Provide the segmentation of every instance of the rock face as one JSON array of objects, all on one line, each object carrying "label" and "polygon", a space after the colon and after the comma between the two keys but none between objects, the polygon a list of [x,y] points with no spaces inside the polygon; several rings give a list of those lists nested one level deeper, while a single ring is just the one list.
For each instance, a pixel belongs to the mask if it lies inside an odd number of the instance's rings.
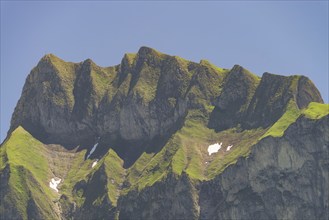
[{"label": "rock face", "polygon": [[233,127],[240,123],[244,120],[246,115],[245,113],[259,83],[259,78],[254,75],[242,67],[237,65],[235,65],[229,73],[225,80],[224,86],[222,92],[214,104],[216,106],[209,121],[209,126],[218,130],[225,130]]},{"label": "rock face", "polygon": [[133,191],[119,200],[119,219],[153,219],[157,218],[162,219],[198,219],[200,214],[200,210],[198,202],[197,190],[187,175],[185,173],[180,177],[170,175],[163,181],[151,187],[146,189],[141,192]]},{"label": "rock face", "polygon": [[[0,148],[0,215],[6,219],[211,219],[327,219],[329,215],[329,155],[329,107],[324,104],[320,94],[311,81],[303,76],[283,76],[265,73],[260,78],[237,64],[230,70],[219,68],[204,60],[197,63],[164,54],[150,48],[142,47],[137,54],[125,54],[120,64],[112,67],[99,67],[89,59],[79,63],[66,62],[53,55],[43,57],[27,78],[22,94],[13,114],[7,138]],[[56,192],[48,187],[49,181],[56,176],[62,180]],[[221,142],[222,149],[210,155],[207,151],[208,145]]]},{"label": "rock face", "polygon": [[[304,108],[312,101],[323,103],[323,101],[317,89],[309,79],[303,76],[293,76],[287,77],[265,73],[264,74],[252,100],[247,110],[246,117],[244,124],[245,128],[267,127],[272,124],[280,118],[286,110],[289,102],[291,100],[295,101],[300,109]],[[308,95],[302,95],[303,91],[307,91]]]},{"label": "rock face", "polygon": [[[21,125],[33,135],[46,143],[58,143],[70,148],[92,141],[97,137],[107,136],[112,140],[118,140],[122,142],[143,142],[167,136],[171,133],[180,128],[189,107],[195,106],[199,108],[202,104],[199,99],[209,104],[219,93],[219,89],[224,73],[214,69],[208,64],[199,64],[186,61],[180,58],[162,54],[150,48],[142,47],[137,54],[126,54],[120,65],[107,68],[102,68],[95,65],[90,59],[80,63],[67,63],[52,55],[46,55],[32,71],[26,81],[21,98],[14,112],[9,133]],[[208,87],[208,80],[213,80],[212,84],[219,85]],[[198,91],[198,98],[193,92]]]},{"label": "rock face", "polygon": [[307,77],[301,76],[291,76],[287,77],[268,73],[264,73],[260,81],[254,76],[246,70],[238,66],[234,66],[225,80],[223,91],[215,103],[215,108],[209,122],[209,126],[219,131],[234,127],[240,124],[244,129],[248,129],[261,127],[265,128],[276,122],[283,114],[287,109],[288,104],[291,100],[297,103],[300,109],[304,108],[312,101],[323,103],[321,96],[315,86]]},{"label": "rock face", "polygon": [[237,163],[227,168],[223,173],[212,180],[200,182],[194,186],[188,176],[183,175],[179,178],[169,177],[164,181],[140,192],[132,192],[122,199],[119,206],[120,212],[119,217],[123,219],[173,219],[177,218],[200,219],[327,219],[329,215],[328,187],[329,139],[329,117],[327,116],[320,121],[312,120],[301,117],[296,123],[290,126],[283,137],[279,138],[268,137],[255,145],[249,157],[239,159]]},{"label": "rock face", "polygon": [[200,219],[313,219],[328,219],[329,215],[328,188],[328,168],[329,160],[328,155],[329,145],[328,128],[329,118],[328,116],[319,121],[311,120],[303,118],[299,118],[296,123],[290,126],[282,138],[277,138],[269,137],[261,141],[253,148],[252,152],[247,159],[240,159],[236,165],[229,167],[219,176],[213,180],[206,183],[202,184],[200,192],[200,206],[201,208]]}]

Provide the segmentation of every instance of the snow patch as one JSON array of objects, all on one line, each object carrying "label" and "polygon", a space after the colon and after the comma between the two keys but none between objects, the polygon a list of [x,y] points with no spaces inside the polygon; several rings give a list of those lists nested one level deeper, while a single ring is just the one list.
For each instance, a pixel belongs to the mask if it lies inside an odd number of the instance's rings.
[{"label": "snow patch", "polygon": [[53,189],[57,192],[58,192],[57,185],[58,187],[58,185],[61,181],[61,179],[57,177],[54,178],[53,177],[49,183],[49,187]]},{"label": "snow patch", "polygon": [[222,143],[222,141],[219,145],[218,143],[211,145],[209,145],[208,150],[209,155],[214,154],[212,153],[216,153],[220,150],[218,149],[221,149]]},{"label": "snow patch", "polygon": [[233,146],[234,145],[229,145],[226,150],[227,151],[229,151]]},{"label": "snow patch", "polygon": [[99,160],[97,160],[93,162],[92,167],[92,168],[97,165],[98,161]]},{"label": "snow patch", "polygon": [[[98,141],[93,147],[89,153],[87,157],[87,160],[91,155],[96,149],[98,145]],[[99,141],[99,136],[98,139]]]}]

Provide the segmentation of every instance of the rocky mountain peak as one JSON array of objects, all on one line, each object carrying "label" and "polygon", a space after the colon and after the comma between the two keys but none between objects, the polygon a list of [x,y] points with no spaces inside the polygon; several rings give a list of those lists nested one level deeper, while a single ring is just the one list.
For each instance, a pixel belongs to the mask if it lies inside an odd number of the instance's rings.
[{"label": "rocky mountain peak", "polygon": [[64,61],[62,60],[58,57],[55,55],[51,53],[44,55],[40,60],[40,62],[48,62],[55,61],[55,62],[59,60]]},{"label": "rocky mountain peak", "polygon": [[304,76],[300,76],[298,82],[296,90],[296,96],[297,104],[300,109],[306,108],[311,100],[315,101],[316,102],[323,103],[323,99],[322,99],[321,95],[314,84],[313,83],[309,78]]},{"label": "rocky mountain peak", "polygon": [[222,92],[215,103],[216,108],[213,111],[209,126],[219,131],[234,127],[240,124],[244,128],[268,127],[280,118],[287,109],[289,102],[293,103],[300,109],[304,108],[312,101],[323,103],[321,96],[315,86],[308,78],[301,76],[282,76],[265,72],[261,79],[236,64],[232,69],[226,78]]},{"label": "rocky mountain peak", "polygon": [[224,130],[230,128],[239,124],[241,120],[245,117],[244,113],[246,110],[252,98],[259,83],[259,77],[258,77],[239,65],[235,65],[229,72],[225,79],[223,89],[220,95],[216,98],[215,105],[216,106],[212,114],[211,118],[209,122],[209,126],[218,130]]},{"label": "rocky mountain peak", "polygon": [[248,72],[248,71],[241,66],[237,64],[235,64],[231,70],[231,73],[234,74],[240,74]]},{"label": "rocky mountain peak", "polygon": [[143,46],[138,50],[138,53],[137,53],[139,57],[155,56],[160,56],[163,54],[154,49],[149,47]]},{"label": "rocky mountain peak", "polygon": [[53,54],[47,54],[41,58],[37,65],[37,68],[61,68],[62,65],[66,65],[68,63]]},{"label": "rocky mountain peak", "polygon": [[44,56],[28,76],[20,99],[15,109],[7,139],[0,147],[0,215],[7,219],[208,219],[328,219],[328,162],[328,105],[324,105],[320,94],[309,78],[302,76],[281,76],[265,72],[261,78],[237,64],[231,69],[220,68],[205,60],[195,63],[176,56],[166,55],[143,46],[136,54],[125,54],[120,64],[105,68],[98,66],[89,59],[79,63],[66,62],[51,54]]},{"label": "rocky mountain peak", "polygon": [[82,66],[85,67],[98,66],[89,58],[87,59],[86,60],[82,62]]},{"label": "rocky mountain peak", "polygon": [[[10,132],[20,125],[33,135],[46,143],[61,144],[70,148],[92,140],[97,136],[109,141],[114,145],[119,142],[123,145],[130,146],[130,142],[143,143],[150,143],[156,138],[168,138],[170,134],[180,128],[187,114],[202,116],[204,122],[216,130],[224,130],[241,124],[246,128],[262,126],[266,127],[275,122],[284,112],[290,99],[296,100],[300,107],[306,106],[310,101],[322,101],[319,93],[312,83],[306,78],[299,79],[292,77],[277,76],[267,73],[263,75],[262,79],[239,65],[235,65],[231,70],[225,70],[217,67],[207,61],[196,63],[185,60],[179,57],[166,55],[147,47],[141,47],[137,54],[125,54],[120,65],[104,68],[97,66],[92,60],[88,59],[80,63],[74,63],[66,62],[50,54],[43,57],[36,67],[31,72],[24,87],[22,95],[13,114]],[[138,148],[126,147],[134,151]],[[137,151],[143,151],[144,146]]]}]

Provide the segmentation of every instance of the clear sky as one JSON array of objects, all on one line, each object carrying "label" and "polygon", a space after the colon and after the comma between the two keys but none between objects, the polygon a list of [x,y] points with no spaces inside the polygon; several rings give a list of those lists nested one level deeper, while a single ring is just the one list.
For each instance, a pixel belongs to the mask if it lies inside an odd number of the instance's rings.
[{"label": "clear sky", "polygon": [[5,137],[14,108],[21,94],[24,82],[30,71],[44,54],[52,53],[67,61],[78,62],[90,58],[100,66],[107,66],[119,64],[125,52],[137,52],[141,46],[149,46],[167,54],[176,55],[197,62],[201,59],[206,59],[218,66],[225,68],[230,68],[235,64],[239,64],[260,76],[265,72],[287,75],[296,74],[306,75],[313,81],[320,91],[326,103],[328,103],[328,1],[211,1],[201,2],[173,1],[169,2],[129,1],[122,2],[116,1],[80,1],[65,2],[61,1],[27,1],[1,1],[1,94],[0,98],[1,112],[1,142]]}]

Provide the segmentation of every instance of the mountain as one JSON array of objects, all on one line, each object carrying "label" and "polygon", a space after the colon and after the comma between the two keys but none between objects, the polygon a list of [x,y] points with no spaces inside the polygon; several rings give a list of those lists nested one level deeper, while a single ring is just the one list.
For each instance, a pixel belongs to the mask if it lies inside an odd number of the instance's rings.
[{"label": "mountain", "polygon": [[143,46],[136,54],[125,54],[120,64],[112,67],[99,67],[90,58],[80,63],[66,62],[51,54],[45,55],[27,77],[22,93],[12,117],[7,137],[0,147],[0,162],[1,192],[0,215],[5,219],[314,219],[329,219],[329,178],[329,104],[324,104],[320,94],[312,82],[305,76],[283,76],[265,73],[260,78],[237,64],[231,69],[222,69],[205,60],[195,63],[176,56],[167,55]]}]

